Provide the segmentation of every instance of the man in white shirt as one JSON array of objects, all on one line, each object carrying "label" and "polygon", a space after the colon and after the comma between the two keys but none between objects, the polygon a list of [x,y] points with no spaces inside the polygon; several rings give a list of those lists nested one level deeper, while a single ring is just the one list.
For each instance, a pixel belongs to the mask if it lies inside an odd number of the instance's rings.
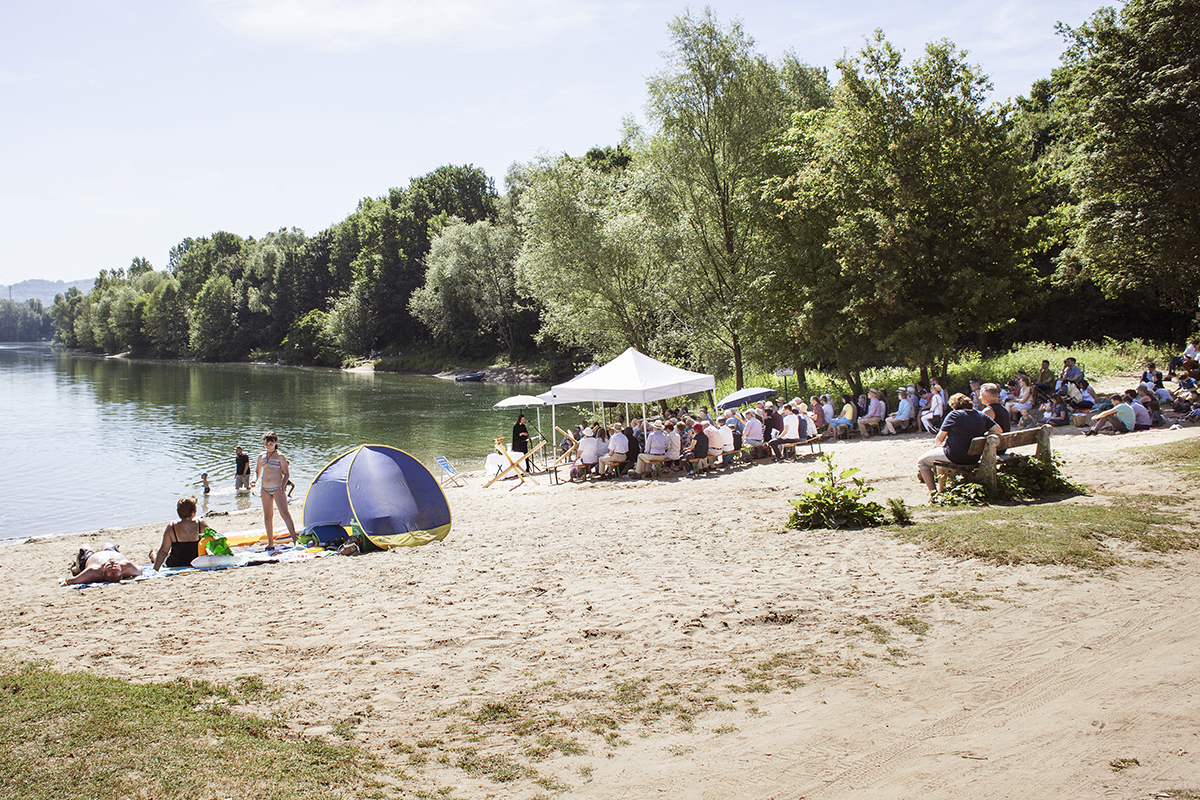
[{"label": "man in white shirt", "polygon": [[650,426],[650,430],[646,438],[646,451],[638,455],[636,469],[640,477],[651,473],[653,469],[653,464],[666,461],[670,439],[664,431],[664,424],[660,421],[656,421]]},{"label": "man in white shirt", "polygon": [[914,414],[913,407],[908,398],[908,393],[906,389],[900,389],[898,393],[899,401],[896,412],[886,417],[882,434],[887,435],[893,435],[897,433],[897,427],[902,425],[907,428]]},{"label": "man in white shirt", "polygon": [[609,443],[608,454],[600,457],[599,462],[601,475],[606,474],[617,464],[626,462],[629,445],[628,440],[619,425],[614,425],[610,429],[611,433]]},{"label": "man in white shirt", "polygon": [[722,460],[725,465],[730,465],[733,461],[733,452],[735,448],[735,443],[734,428],[729,419],[724,419],[719,422],[718,431],[720,434],[722,445],[721,451],[723,455]]},{"label": "man in white shirt", "polygon": [[668,429],[667,435],[668,441],[666,456],[667,462],[672,463],[678,462],[681,456],[682,450],[682,438],[679,429],[683,423],[674,424],[668,423],[667,427]]},{"label": "man in white shirt", "polygon": [[878,390],[874,389],[868,390],[869,402],[867,415],[858,419],[858,428],[863,439],[870,437],[869,426],[873,424],[881,426],[884,414],[884,408],[882,400],[880,399]]},{"label": "man in white shirt", "polygon": [[782,452],[782,444],[793,444],[799,442],[799,419],[790,405],[783,408],[783,428],[778,435],[769,442],[773,455],[773,462],[783,461]]}]

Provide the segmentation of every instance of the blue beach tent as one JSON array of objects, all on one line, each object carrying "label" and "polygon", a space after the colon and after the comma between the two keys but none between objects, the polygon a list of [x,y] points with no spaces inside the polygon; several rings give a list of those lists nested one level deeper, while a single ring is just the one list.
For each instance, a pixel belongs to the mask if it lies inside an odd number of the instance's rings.
[{"label": "blue beach tent", "polygon": [[356,526],[377,546],[385,548],[421,545],[445,538],[451,527],[451,515],[446,498],[436,479],[421,463],[404,451],[386,445],[361,445],[335,459],[318,474],[308,489],[303,509],[305,531],[314,532],[323,540],[332,528],[341,536]]}]

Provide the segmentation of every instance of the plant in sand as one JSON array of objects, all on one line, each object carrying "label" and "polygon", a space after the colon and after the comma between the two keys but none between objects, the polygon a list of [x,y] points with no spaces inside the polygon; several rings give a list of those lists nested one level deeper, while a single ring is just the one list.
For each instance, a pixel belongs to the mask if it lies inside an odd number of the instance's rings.
[{"label": "plant in sand", "polygon": [[883,509],[880,504],[862,499],[874,488],[865,486],[864,480],[855,476],[860,470],[855,467],[837,472],[831,455],[827,453],[819,457],[824,466],[823,470],[811,472],[805,480],[812,488],[802,494],[799,499],[792,501],[793,510],[784,526],[796,529],[837,528],[858,528],[879,526],[883,519]]},{"label": "plant in sand", "polygon": [[934,504],[943,506],[982,505],[996,501],[1033,500],[1048,496],[1086,494],[1088,490],[1084,487],[1074,483],[1061,473],[1061,460],[1055,455],[1048,464],[1028,456],[1016,456],[1004,464],[1003,468],[997,473],[996,491],[990,493],[979,483],[957,474],[948,479],[945,491],[936,493],[932,500]]}]

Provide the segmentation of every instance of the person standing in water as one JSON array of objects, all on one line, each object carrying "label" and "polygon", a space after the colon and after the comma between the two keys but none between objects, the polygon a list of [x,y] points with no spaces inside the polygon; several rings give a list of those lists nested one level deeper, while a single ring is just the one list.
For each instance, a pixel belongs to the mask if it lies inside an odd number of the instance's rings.
[{"label": "person standing in water", "polygon": [[251,489],[261,480],[261,495],[263,506],[265,527],[267,535],[268,547],[274,547],[273,521],[274,515],[274,506],[278,507],[280,515],[287,527],[290,541],[296,541],[296,532],[287,504],[286,486],[289,480],[290,467],[287,458],[278,449],[278,437],[274,431],[269,431],[263,436],[264,452],[258,457],[255,478],[251,483]]},{"label": "person standing in water", "polygon": [[235,446],[235,490],[239,491],[243,490],[250,491],[250,471],[249,456],[245,454],[240,446]]}]

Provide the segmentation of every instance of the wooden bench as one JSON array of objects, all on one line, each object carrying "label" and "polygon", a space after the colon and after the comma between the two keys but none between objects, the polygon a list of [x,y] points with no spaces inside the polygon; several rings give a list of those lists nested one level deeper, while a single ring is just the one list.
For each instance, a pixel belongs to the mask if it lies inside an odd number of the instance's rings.
[{"label": "wooden bench", "polygon": [[980,455],[979,465],[938,466],[938,490],[944,491],[946,477],[951,474],[974,475],[976,481],[991,491],[996,490],[998,465],[1017,457],[1007,452],[1011,448],[1037,444],[1035,458],[1047,464],[1051,462],[1051,451],[1050,438],[1053,426],[1044,424],[1039,427],[1005,433],[998,435],[993,434],[973,439],[969,451],[970,456]]},{"label": "wooden bench", "polygon": [[784,443],[780,445],[780,449],[785,458],[788,457],[788,452],[790,449],[792,460],[799,460],[802,456],[798,452],[798,448],[802,446],[808,446],[810,451],[808,455],[818,455],[822,453],[821,444],[822,436],[818,435],[796,442]]}]

